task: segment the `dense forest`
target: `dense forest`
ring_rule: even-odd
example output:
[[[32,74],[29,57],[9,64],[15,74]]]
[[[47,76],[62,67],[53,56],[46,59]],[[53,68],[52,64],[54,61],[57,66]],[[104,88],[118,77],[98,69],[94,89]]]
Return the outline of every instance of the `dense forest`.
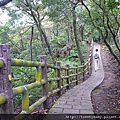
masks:
[[[78,65],[83,64],[86,60],[87,53],[90,42],[91,44],[92,38],[96,42],[98,42],[107,46],[111,54],[120,66],[120,7],[120,0],[13,0],[8,4],[6,3],[3,4],[4,6],[1,5],[1,14],[6,13],[10,17],[5,24],[3,21],[0,21],[0,44],[10,44],[11,58],[15,58],[28,60],[33,61],[39,61],[40,55],[47,55],[47,59],[48,63],[53,64],[57,61],[61,61],[62,65],[69,64],[73,65],[77,63]],[[29,80],[34,80],[34,69],[28,68],[24,68],[22,67],[17,69],[12,66],[12,70],[14,74],[14,78],[24,79],[25,83],[29,83],[28,79]],[[25,84],[20,80],[14,80],[13,83],[14,87]],[[16,99],[16,105],[20,105],[18,99]],[[34,96],[33,94],[31,101],[32,102]]]

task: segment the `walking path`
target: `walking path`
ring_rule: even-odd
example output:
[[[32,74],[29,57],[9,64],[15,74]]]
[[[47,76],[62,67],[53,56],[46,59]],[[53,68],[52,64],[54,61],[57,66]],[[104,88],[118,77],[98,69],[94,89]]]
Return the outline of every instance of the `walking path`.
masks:
[[[94,68],[94,58],[93,60],[92,69],[92,73],[90,77],[84,82],[76,86],[72,89],[68,91],[57,100],[57,101],[50,110],[48,114],[94,114],[91,98],[91,94],[92,90],[96,87],[103,81],[104,77],[104,72],[102,62],[102,61],[100,58],[100,64],[99,71],[98,69],[95,73]],[[96,48],[100,51],[100,45],[96,43],[94,43],[93,54],[94,54]],[[101,58],[101,56],[99,57]]]

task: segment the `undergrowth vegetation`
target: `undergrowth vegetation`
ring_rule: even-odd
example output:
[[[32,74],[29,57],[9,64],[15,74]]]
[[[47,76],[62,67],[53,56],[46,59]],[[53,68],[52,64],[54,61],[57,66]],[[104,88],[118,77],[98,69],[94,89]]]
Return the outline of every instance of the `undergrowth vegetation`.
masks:
[[[12,67],[13,76],[12,83],[14,88],[20,86],[24,85],[29,84],[36,81],[36,68],[24,67]],[[79,61],[76,47],[72,47],[74,48],[69,52],[71,53],[66,53],[68,54],[64,57],[60,56],[62,57],[56,58],[56,61],[60,61],[61,62],[61,66],[66,66],[64,65],[69,64],[71,67],[76,65],[76,64],[80,65],[80,62]],[[42,94],[42,89],[41,87],[39,88],[35,88],[31,90],[30,89],[29,96],[30,104],[31,104],[39,98]],[[80,44],[83,54],[85,60],[86,62],[86,58],[88,47],[88,45],[84,41],[80,43]],[[21,95],[17,95],[16,97],[15,95],[14,102],[16,107],[21,105],[22,100],[22,96]],[[48,75],[47,73],[48,78],[53,78],[54,76],[54,70],[50,69],[48,69]],[[53,89],[57,87],[56,82],[53,82],[52,85],[53,85]],[[48,64],[52,63],[48,57],[47,62]],[[65,81],[63,79],[63,85]]]

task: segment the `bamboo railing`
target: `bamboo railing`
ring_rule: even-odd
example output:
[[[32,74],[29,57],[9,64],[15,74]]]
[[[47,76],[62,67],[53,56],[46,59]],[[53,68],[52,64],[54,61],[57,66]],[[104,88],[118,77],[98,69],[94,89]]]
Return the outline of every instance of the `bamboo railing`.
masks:
[[[55,66],[48,64],[47,65],[47,61],[46,56],[40,56],[40,61],[38,62],[29,61],[17,59],[11,59],[10,56],[10,46],[8,45],[0,45],[0,114],[14,114],[14,109],[13,98],[18,95],[21,94],[22,96],[22,100],[21,102],[22,106],[22,110],[20,114],[16,116],[15,115],[15,119],[22,120],[25,116],[26,115],[32,113],[35,109],[41,105],[43,105],[43,109],[47,109],[49,102],[49,97],[52,95],[56,94],[61,95],[61,92],[63,88],[71,89],[70,88],[72,84],[73,84],[77,85],[85,80],[87,75],[90,75],[92,61],[92,57],[93,41],[91,44],[89,57],[86,63],[80,66],[76,65],[73,67],[69,67],[71,66],[67,64],[67,65],[63,67],[60,62],[56,62],[56,66]],[[12,88],[12,83],[11,66],[28,67],[32,67],[36,68],[36,81],[32,83],[21,86],[15,87],[17,88]],[[31,105],[29,105],[29,91],[37,87],[41,87],[42,89],[42,97],[37,101]],[[52,78],[48,78],[47,74],[49,69],[51,69],[54,71],[53,75],[54,77]],[[53,83],[55,82],[56,83],[56,87],[53,87]],[[22,114],[22,116],[19,115]]]

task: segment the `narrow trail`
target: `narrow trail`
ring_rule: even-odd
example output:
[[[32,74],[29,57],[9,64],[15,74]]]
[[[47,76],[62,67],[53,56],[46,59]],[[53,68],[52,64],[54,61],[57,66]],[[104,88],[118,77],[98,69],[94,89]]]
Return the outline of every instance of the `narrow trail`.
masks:
[[[57,100],[57,102],[53,105],[51,109],[50,109],[48,114],[94,114],[93,107],[91,99],[91,93],[93,89],[94,89],[103,81],[104,77],[104,73],[103,66],[101,58],[101,55],[100,57],[100,61],[99,68],[96,73],[94,70],[94,58],[93,60],[92,69],[92,73],[90,77],[84,82],[76,86],[69,90]],[[99,44],[95,43],[94,42],[93,54],[94,54],[96,47],[98,50],[100,55],[100,50],[101,48]]]
[[[120,115],[120,68],[117,63],[116,61],[109,51],[109,50],[104,44],[100,46],[104,49],[101,49],[101,54],[103,63],[104,71],[104,79],[102,83],[93,90],[91,95],[92,97],[93,106],[95,114],[104,114],[111,115],[113,114]]]

